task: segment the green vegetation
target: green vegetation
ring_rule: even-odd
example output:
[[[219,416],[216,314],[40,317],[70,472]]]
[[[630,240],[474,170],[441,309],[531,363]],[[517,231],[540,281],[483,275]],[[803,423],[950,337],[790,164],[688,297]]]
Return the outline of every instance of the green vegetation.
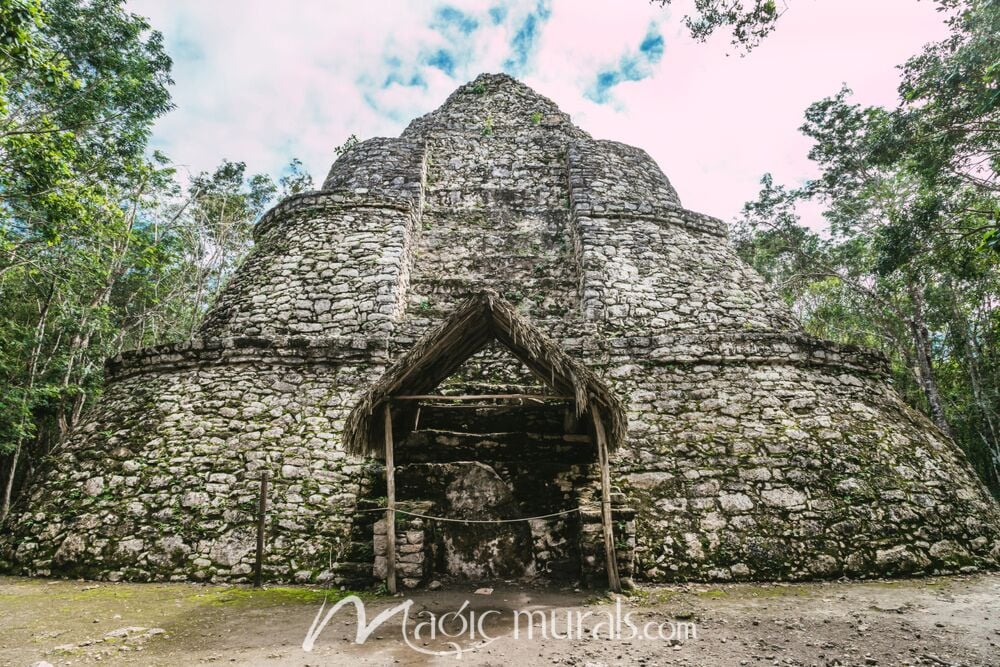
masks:
[[[710,589],[708,590],[695,592],[698,597],[709,598],[720,598],[728,596],[727,592],[721,589]]]
[[[520,304],[524,300],[525,296],[523,292],[517,289],[507,289],[503,294],[504,298],[511,302],[511,303],[515,305]]]
[[[372,594],[346,590],[332,589],[285,587],[269,587],[258,589],[243,587],[230,587],[189,596],[190,601],[217,606],[242,607],[253,607],[304,604],[320,604],[324,602],[335,602],[353,594],[363,598],[371,598]]]
[[[752,49],[774,30],[777,22],[784,10],[779,10],[777,0],[751,0],[747,2],[727,0],[695,0],[693,11],[682,18],[693,37],[701,41],[705,41],[720,29],[730,29],[732,44],[747,51]],[[663,7],[672,4],[673,0],[650,0]],[[943,0],[942,4],[951,1]]]
[[[356,145],[360,143],[356,135],[352,133],[344,142],[345,143],[339,145],[334,148],[334,152],[338,158],[343,155]]]
[[[799,187],[784,187],[765,174],[758,200],[748,203],[734,237],[740,254],[763,274],[802,318],[808,331],[820,336],[879,349],[891,359],[896,386],[911,404],[925,411],[943,431],[954,436],[992,491],[1000,496],[1000,311],[995,307],[1000,300],[1000,66],[1000,5],[994,2],[939,3],[953,10],[948,40],[929,45],[903,65],[898,107],[890,109],[853,104],[847,88],[808,107],[801,131],[814,142],[810,155],[821,176]],[[828,236],[800,224],[800,205],[811,202],[824,205]]]
[[[214,172],[198,174],[183,186],[168,159],[147,146],[153,122],[172,107],[169,91],[171,62],[163,48],[163,37],[141,18],[125,10],[123,0],[0,0],[0,303],[0,483],[0,523],[5,517],[25,474],[75,424],[102,387],[104,359],[126,348],[175,341],[193,334],[210,299],[250,247],[252,226],[274,196],[308,190],[312,181],[295,159],[277,184],[264,176],[248,176],[244,163],[224,161]]]

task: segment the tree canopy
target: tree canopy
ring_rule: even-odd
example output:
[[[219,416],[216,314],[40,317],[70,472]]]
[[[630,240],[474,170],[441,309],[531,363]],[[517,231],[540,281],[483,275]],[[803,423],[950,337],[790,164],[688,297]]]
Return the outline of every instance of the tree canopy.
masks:
[[[879,347],[893,359],[898,384],[913,403],[925,409],[941,429],[954,435],[995,492],[1000,492],[1000,444],[997,421],[1000,408],[1000,360],[996,352],[1000,321],[996,310],[1000,295],[1000,204],[997,176],[1000,165],[1000,3],[986,1],[960,6],[950,20],[950,38],[927,46],[903,65],[898,105],[891,109],[853,104],[847,88],[808,107],[801,131],[814,142],[809,157],[820,167],[820,177],[797,188],[782,187],[766,174],[758,200],[747,204],[737,233],[740,250],[798,310],[810,330],[825,337]],[[802,226],[797,205],[808,200],[822,205],[828,226],[822,233]]]
[[[267,176],[248,174],[244,163],[225,161],[213,172],[182,178],[166,157],[148,149],[152,123],[172,108],[169,91],[171,63],[161,36],[144,19],[127,11],[122,0],[0,0],[0,303],[0,495],[0,522],[17,488],[30,473],[34,464],[70,429],[101,389],[104,359],[126,348],[178,340],[192,335],[210,299],[249,248],[252,225],[275,196],[311,188],[311,180],[295,159],[277,185]]]

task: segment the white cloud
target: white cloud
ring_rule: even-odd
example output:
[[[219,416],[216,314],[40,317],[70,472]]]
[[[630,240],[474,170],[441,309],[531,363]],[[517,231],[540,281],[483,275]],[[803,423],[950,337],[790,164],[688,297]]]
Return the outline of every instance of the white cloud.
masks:
[[[794,0],[775,33],[745,59],[733,54],[724,37],[703,45],[692,42],[679,22],[679,9],[665,10],[641,0],[608,3],[553,0],[549,18],[540,23],[535,48],[521,79],[555,101],[594,137],[619,140],[646,148],[661,165],[688,207],[730,220],[756,192],[760,174],[771,170],[779,182],[795,183],[815,175],[806,158],[809,142],[797,133],[805,106],[850,84],[863,104],[894,104],[898,65],[927,41],[946,34],[933,5],[909,0]],[[505,21],[494,26],[489,10],[495,4],[484,0],[451,3],[480,25],[468,38],[453,30],[446,35],[430,27],[442,3],[362,2],[235,0],[133,0],[128,6],[163,32],[175,61],[173,94],[177,109],[157,123],[155,144],[192,171],[211,169],[223,158],[245,160],[251,170],[278,174],[291,157],[300,157],[318,182],[334,160],[333,148],[353,132],[361,138],[397,135],[411,118],[438,107],[453,89],[483,71],[500,71],[511,54],[510,42],[528,14],[538,10],[535,0],[506,3]],[[584,96],[598,72],[617,65],[623,55],[635,51],[653,23],[666,38],[665,54],[644,80],[620,82],[610,90],[611,104],[598,104]],[[453,76],[426,64],[427,56],[441,48],[456,55]],[[406,78],[419,73],[426,85],[381,85],[392,71]]]

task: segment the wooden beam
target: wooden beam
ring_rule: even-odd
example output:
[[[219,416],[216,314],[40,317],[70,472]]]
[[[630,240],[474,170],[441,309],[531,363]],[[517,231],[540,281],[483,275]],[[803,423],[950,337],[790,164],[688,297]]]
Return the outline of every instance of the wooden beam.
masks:
[[[615,592],[621,592],[621,585],[618,571],[613,532],[610,493],[610,480],[609,459],[605,429],[596,405],[592,400],[591,416],[592,415],[597,443],[601,476],[602,514],[602,523],[609,588]]]
[[[385,452],[387,495],[386,528],[387,587],[390,594],[396,594],[396,552],[395,502],[394,453],[391,408],[387,402],[384,407],[385,431]]]
[[[575,400],[574,396],[559,396],[524,394],[490,394],[468,395],[454,395],[454,396],[434,394],[426,394],[424,395],[396,395],[392,396],[392,400],[411,400],[426,401],[430,400],[455,401],[496,400],[510,399],[540,401],[566,401]]]

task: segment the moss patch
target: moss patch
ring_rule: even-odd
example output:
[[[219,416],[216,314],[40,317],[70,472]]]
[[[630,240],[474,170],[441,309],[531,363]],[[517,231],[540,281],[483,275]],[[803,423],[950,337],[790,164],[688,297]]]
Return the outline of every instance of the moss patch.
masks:
[[[194,602],[216,606],[257,607],[309,604],[318,604],[324,601],[335,602],[350,595],[356,595],[364,599],[374,598],[373,594],[344,590],[290,587],[274,587],[258,589],[239,587],[231,587],[218,590],[213,590],[189,596],[187,599]]]
[[[695,594],[699,597],[716,599],[714,598],[721,598],[726,596],[729,594],[727,592],[721,589],[709,589],[711,590],[699,591]]]

